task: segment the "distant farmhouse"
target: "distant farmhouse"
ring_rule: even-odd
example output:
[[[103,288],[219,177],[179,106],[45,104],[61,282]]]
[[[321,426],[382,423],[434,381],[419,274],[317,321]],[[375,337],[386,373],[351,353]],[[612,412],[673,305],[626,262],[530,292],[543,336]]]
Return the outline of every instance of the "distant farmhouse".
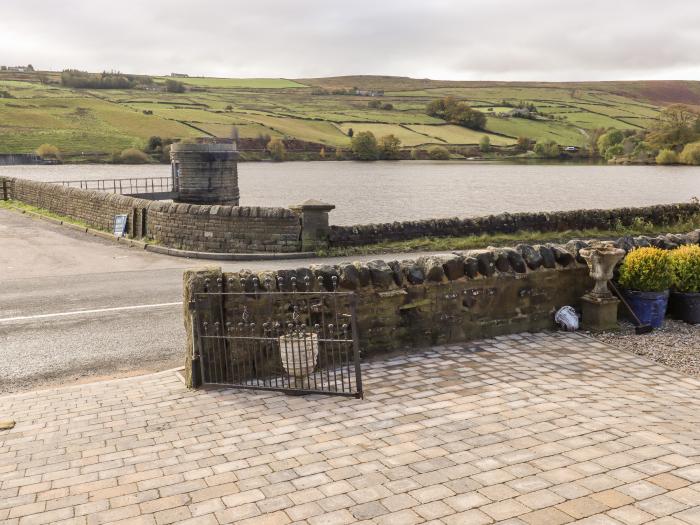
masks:
[[[33,66],[30,64],[26,66],[0,66],[0,70],[2,71],[15,72],[23,72],[21,73],[33,72],[34,70]]]
[[[188,78],[189,76],[188,74],[180,73],[171,73],[170,76],[174,78]]]
[[[356,95],[362,96],[379,97],[384,95],[384,91],[382,90],[364,90],[356,89],[355,92]]]

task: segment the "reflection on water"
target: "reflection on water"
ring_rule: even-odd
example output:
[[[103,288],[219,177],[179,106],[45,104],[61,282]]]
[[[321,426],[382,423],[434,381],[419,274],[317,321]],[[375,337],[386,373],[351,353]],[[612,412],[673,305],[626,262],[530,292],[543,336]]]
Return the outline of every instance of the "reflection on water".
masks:
[[[580,164],[520,164],[418,161],[365,163],[329,161],[325,162],[239,163],[239,181],[242,205],[259,206],[287,206],[312,198],[334,203],[337,207],[331,214],[331,222],[337,224],[388,222],[438,217],[471,216],[504,212],[560,210],[582,208],[605,208],[689,201],[694,196],[700,196],[700,167],[618,166]],[[170,166],[61,165],[57,166],[1,166],[0,176],[14,176],[39,180],[64,180],[170,176]]]

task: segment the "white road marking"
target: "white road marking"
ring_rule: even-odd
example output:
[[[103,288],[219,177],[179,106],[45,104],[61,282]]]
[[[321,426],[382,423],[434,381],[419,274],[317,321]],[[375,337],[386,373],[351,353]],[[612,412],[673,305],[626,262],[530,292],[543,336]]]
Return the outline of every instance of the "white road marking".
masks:
[[[127,306],[106,308],[100,309],[84,310],[65,312],[27,316],[22,316],[6,318],[0,318],[0,323],[23,320],[40,319],[88,314],[119,311],[143,309],[166,307],[178,305],[182,305],[182,302],[172,302],[170,303],[165,303]]]

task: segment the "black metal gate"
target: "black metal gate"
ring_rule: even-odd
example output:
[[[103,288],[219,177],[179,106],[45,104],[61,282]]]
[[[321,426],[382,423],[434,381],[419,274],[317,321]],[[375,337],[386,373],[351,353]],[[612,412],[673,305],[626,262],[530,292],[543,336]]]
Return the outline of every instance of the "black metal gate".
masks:
[[[331,277],[331,291],[313,291],[309,277],[299,282],[293,276],[286,285],[281,277],[276,283],[268,279],[261,284],[256,276],[238,281],[218,279],[216,283],[206,281],[204,292],[194,293],[190,306],[193,311],[194,352],[193,360],[199,360],[202,384],[240,388],[285,391],[301,393],[320,393],[362,397],[362,387],[356,316],[356,297],[353,292],[336,292],[337,278]]]

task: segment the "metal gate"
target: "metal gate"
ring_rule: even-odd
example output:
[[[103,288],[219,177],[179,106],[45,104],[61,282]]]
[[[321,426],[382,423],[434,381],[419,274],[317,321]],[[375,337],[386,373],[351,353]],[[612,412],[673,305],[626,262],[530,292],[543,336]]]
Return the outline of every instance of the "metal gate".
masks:
[[[309,277],[299,282],[293,276],[286,285],[281,277],[275,282],[266,279],[262,284],[256,276],[238,281],[218,279],[216,283],[205,281],[204,291],[194,293],[190,305],[193,317],[195,360],[199,358],[202,384],[242,388],[308,393],[319,393],[363,397],[356,317],[356,297],[353,292],[337,292],[337,276],[328,280],[332,291],[313,291]],[[319,277],[319,288],[323,289],[323,279]]]

